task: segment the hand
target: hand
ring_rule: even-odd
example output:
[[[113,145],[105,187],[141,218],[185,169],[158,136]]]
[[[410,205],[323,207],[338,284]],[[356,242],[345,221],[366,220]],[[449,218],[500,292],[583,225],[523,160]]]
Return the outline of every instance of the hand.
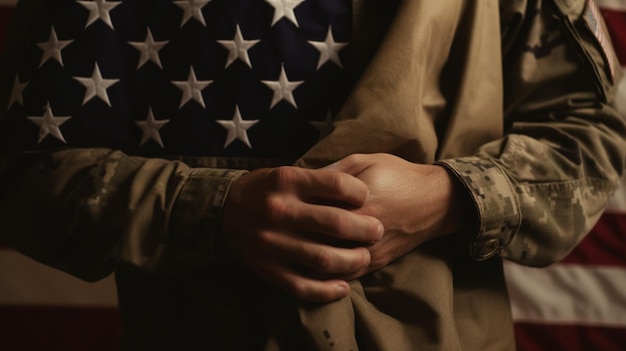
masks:
[[[381,221],[386,231],[383,239],[370,246],[371,261],[370,266],[344,279],[354,279],[383,267],[412,250],[425,241],[456,232],[462,223],[462,214],[472,211],[471,203],[460,183],[443,166],[415,164],[389,154],[359,154],[349,156],[325,168],[344,172],[356,176],[367,184],[370,194],[364,205],[357,208],[353,212],[376,217]]]
[[[232,184],[222,215],[222,234],[227,245],[236,259],[244,266],[262,278],[279,286],[297,298],[315,302],[331,301],[345,296],[350,292],[346,281],[338,279],[322,280],[320,276],[333,276],[352,275],[368,266],[370,262],[370,254],[366,247],[383,237],[383,229],[380,221],[372,217],[349,211],[364,205],[369,195],[368,188],[363,182],[350,175],[331,170],[311,170],[294,167],[279,167],[281,168],[256,170],[240,178]],[[363,243],[359,246],[345,247],[343,242]]]

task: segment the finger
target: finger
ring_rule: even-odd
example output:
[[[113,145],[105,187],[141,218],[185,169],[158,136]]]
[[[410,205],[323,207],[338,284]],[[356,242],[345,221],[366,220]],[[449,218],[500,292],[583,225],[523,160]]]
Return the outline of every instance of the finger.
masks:
[[[323,244],[309,240],[305,237],[285,235],[274,235],[265,243],[273,248],[274,253],[288,262],[292,262],[304,268],[308,271],[324,274],[352,274],[365,268],[370,264],[371,256],[369,250],[364,247],[344,248]]]
[[[293,167],[280,167],[272,170],[271,175],[279,187],[293,188],[300,198],[312,198],[335,202],[341,202],[358,207],[364,203],[369,194],[369,190],[366,184],[357,178],[347,174],[330,170],[312,170]]]
[[[334,279],[330,280],[319,280],[308,277],[298,272],[279,262],[268,260],[267,264],[257,265],[255,270],[258,275],[273,283],[291,295],[298,299],[311,302],[318,302],[322,303],[337,300],[346,296],[349,294],[349,286],[346,281]]]
[[[374,217],[361,214],[354,213],[344,209],[330,206],[318,205],[303,203],[295,203],[291,213],[293,216],[291,220],[293,224],[292,228],[297,232],[316,233],[332,239],[352,241],[363,243],[372,243],[381,239],[384,233],[384,229],[382,223]]]

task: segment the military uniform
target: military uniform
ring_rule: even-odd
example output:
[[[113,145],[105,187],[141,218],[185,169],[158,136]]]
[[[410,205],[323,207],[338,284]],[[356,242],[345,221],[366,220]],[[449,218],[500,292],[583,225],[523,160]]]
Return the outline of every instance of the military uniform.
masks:
[[[476,207],[477,218],[457,235],[428,243],[381,270],[351,283],[351,296],[323,306],[295,302],[238,268],[224,251],[218,238],[220,212],[231,183],[246,172],[240,159],[193,157],[176,161],[135,156],[105,148],[71,149],[3,154],[0,178],[2,238],[32,257],[87,280],[96,280],[116,271],[127,349],[301,350],[305,348],[337,350],[514,350],[512,324],[500,257],[526,265],[543,266],[559,260],[580,241],[596,221],[619,181],[626,157],[626,127],[611,105],[619,68],[592,1],[414,1],[379,2],[353,1],[353,52],[358,80],[338,114],[333,131],[296,162],[301,166],[318,167],[355,152],[390,152],[417,163],[437,163],[450,169],[465,186]]]

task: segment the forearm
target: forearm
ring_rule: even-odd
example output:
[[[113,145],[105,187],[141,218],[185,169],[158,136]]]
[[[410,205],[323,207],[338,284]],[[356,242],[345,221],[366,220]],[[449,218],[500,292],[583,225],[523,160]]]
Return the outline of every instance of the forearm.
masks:
[[[214,257],[219,215],[228,187],[242,172],[223,170],[193,169],[181,162],[133,157],[107,149],[75,149],[61,151],[24,153],[4,159],[0,171],[0,222],[3,228],[2,237],[17,249],[34,258],[87,280],[95,280],[107,275],[119,264],[130,264],[146,270],[167,269],[186,262],[197,264],[207,263]]]

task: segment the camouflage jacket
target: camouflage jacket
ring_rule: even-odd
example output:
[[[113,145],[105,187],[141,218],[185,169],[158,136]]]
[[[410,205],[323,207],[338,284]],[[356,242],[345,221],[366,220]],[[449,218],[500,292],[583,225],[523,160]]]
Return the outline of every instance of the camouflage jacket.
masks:
[[[376,3],[354,0],[354,56],[362,60],[357,66],[359,81],[340,112],[333,132],[299,160],[298,165],[316,167],[355,152],[390,152],[415,162],[444,164],[464,183],[476,206],[478,228],[467,228],[468,241],[432,243],[378,274],[354,284],[349,309],[328,305],[336,321],[349,320],[340,326],[326,326],[327,312],[301,304],[298,317],[318,349],[329,347],[328,334],[345,338],[332,344],[354,349],[414,349],[418,343],[429,349],[498,350],[513,348],[508,305],[499,259],[487,259],[496,255],[527,265],[541,266],[557,261],[570,251],[593,226],[617,184],[626,158],[626,126],[611,105],[619,69],[608,38],[590,1],[395,1]],[[168,345],[212,345],[221,350],[243,348],[254,340],[235,340],[240,333],[226,319],[247,321],[260,313],[273,322],[245,327],[274,340],[257,342],[269,349],[296,349],[283,335],[293,330],[264,305],[285,303],[280,294],[250,293],[253,276],[230,281],[231,267],[219,240],[219,215],[231,183],[263,159],[242,165],[240,160],[193,158],[170,160],[135,156],[118,150],[102,148],[9,152],[10,147],[2,143],[0,182],[0,238],[31,257],[87,280],[98,280],[116,270],[121,302],[131,349],[169,349]],[[401,291],[404,283],[427,279],[427,291],[417,305],[405,303],[413,318],[367,300],[391,276]],[[3,62],[0,111],[6,111],[15,75],[10,49]],[[2,116],[0,134],[10,133],[11,121]],[[28,35],[28,28],[19,28],[14,42]],[[247,292],[230,293],[229,284]],[[408,266],[419,267],[419,272],[402,269]],[[366,317],[384,311],[386,316]],[[369,321],[380,321],[370,328]]]

